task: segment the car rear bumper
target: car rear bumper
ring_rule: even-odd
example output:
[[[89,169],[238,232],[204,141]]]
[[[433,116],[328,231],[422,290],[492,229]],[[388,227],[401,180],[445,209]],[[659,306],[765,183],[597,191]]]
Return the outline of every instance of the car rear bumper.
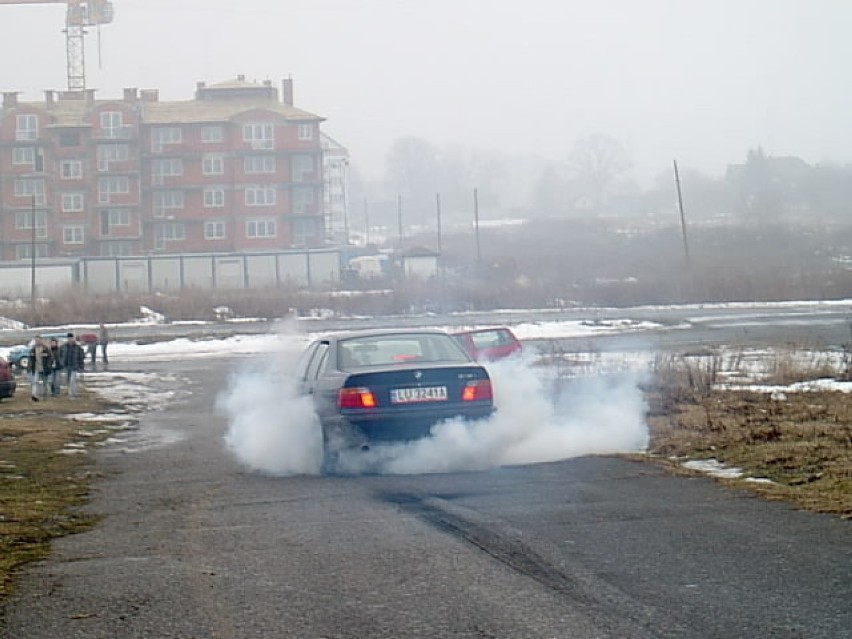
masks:
[[[367,412],[347,412],[328,421],[328,426],[337,431],[348,433],[347,438],[361,445],[370,442],[378,442],[409,441],[429,436],[433,427],[440,422],[453,419],[462,419],[466,421],[473,421],[490,417],[494,411],[494,406],[487,403],[463,407],[450,407],[438,410],[432,409],[428,412],[421,410],[400,411],[396,410],[378,410]]]

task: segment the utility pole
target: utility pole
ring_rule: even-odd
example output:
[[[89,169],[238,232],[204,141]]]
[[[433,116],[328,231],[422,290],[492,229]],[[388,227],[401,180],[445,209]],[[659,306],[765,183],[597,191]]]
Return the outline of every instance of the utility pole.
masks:
[[[441,209],[441,200],[440,193],[436,193],[436,204],[437,226],[437,250],[439,257],[442,252],[442,232]]]
[[[401,194],[398,194],[398,234],[399,248],[402,249],[403,235],[403,231],[402,208],[402,198]]]
[[[348,247],[350,243],[350,235],[348,209],[348,200],[347,196],[348,186],[348,160],[344,159],[341,168],[342,194],[343,214],[345,243]]]
[[[36,196],[34,193],[31,198],[31,285],[31,305],[33,313],[33,318],[35,321],[36,313],[36,300],[37,296],[36,285]]]
[[[366,196],[364,196],[363,202],[365,225],[365,246],[368,246],[370,243],[370,226],[369,211],[368,200]]]
[[[474,198],[474,213],[475,233],[476,245],[477,263],[481,263],[481,250],[479,226],[479,216],[478,193],[478,189],[474,188],[473,194]]]
[[[685,259],[688,268],[690,265],[690,257],[684,211],[681,186],[677,161],[675,159],[673,162],[675,179],[676,183],[679,209],[682,231]]]

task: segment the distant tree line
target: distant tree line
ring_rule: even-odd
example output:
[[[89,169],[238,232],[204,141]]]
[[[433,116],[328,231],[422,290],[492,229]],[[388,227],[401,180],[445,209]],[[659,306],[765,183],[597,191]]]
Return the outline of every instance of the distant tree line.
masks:
[[[401,219],[405,227],[433,225],[437,207],[436,195],[440,193],[444,220],[470,222],[473,205],[472,190],[477,189],[481,211],[486,217],[514,217],[526,219],[568,218],[576,219],[617,218],[673,219],[677,207],[673,172],[667,167],[649,188],[641,188],[625,175],[631,167],[629,155],[618,141],[604,134],[593,134],[575,141],[561,163],[535,158],[510,156],[495,150],[465,150],[459,147],[442,148],[417,137],[400,138],[387,151],[385,177],[378,183],[366,184],[354,176],[352,200],[354,209],[352,219],[362,217],[358,202],[370,200],[372,223],[396,227]],[[852,165],[810,164],[795,156],[771,156],[760,147],[748,150],[743,161],[730,164],[723,176],[710,176],[685,166],[680,169],[687,218],[692,221],[727,220],[732,222],[761,224],[796,219],[852,222]]]

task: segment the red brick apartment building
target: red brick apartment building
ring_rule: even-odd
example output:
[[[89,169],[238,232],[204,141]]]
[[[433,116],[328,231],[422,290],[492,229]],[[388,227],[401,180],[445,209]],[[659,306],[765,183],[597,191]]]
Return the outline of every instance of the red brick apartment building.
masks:
[[[194,100],[161,102],[157,90],[126,89],[122,99],[95,99],[94,92],[46,92],[44,103],[20,102],[16,93],[4,92],[0,118],[0,260],[29,259],[34,246],[37,257],[112,256],[170,253],[252,252],[321,245],[324,238],[322,156],[320,126],[322,118],[294,107],[292,80],[282,82],[282,98],[271,82],[253,83],[242,77],[215,85],[198,84]]]

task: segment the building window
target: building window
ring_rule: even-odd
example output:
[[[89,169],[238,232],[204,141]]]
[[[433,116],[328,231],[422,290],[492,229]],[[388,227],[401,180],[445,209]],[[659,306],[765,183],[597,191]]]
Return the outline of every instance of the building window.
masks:
[[[105,145],[98,145],[96,150],[98,166],[98,171],[108,171],[112,163],[125,162],[129,160],[129,146],[126,144],[107,144]]]
[[[34,140],[38,139],[38,117],[34,114],[21,114],[16,116],[16,132],[15,139],[19,141]]]
[[[252,149],[272,149],[274,146],[274,126],[270,123],[254,123],[243,125],[243,140],[251,145]]]
[[[315,191],[311,188],[297,188],[293,190],[293,212],[298,214],[311,213],[316,212],[315,201]]]
[[[63,193],[61,199],[61,208],[62,212],[67,213],[80,212],[84,211],[84,193]]]
[[[163,217],[166,213],[166,211],[184,209],[184,191],[173,190],[171,191],[158,191],[153,194],[154,209],[153,213],[155,217]]]
[[[277,236],[277,227],[275,219],[260,219],[258,220],[248,220],[246,223],[246,236],[253,239],[264,238],[273,238]]]
[[[182,130],[178,127],[157,127],[152,130],[152,151],[157,152],[162,151],[162,146],[170,144],[180,144],[182,141]]]
[[[15,213],[15,226],[17,230],[33,230],[33,212],[29,211],[20,211]],[[37,238],[47,238],[47,217],[45,211],[37,211],[35,214],[35,229]]]
[[[16,245],[16,259],[20,260],[31,259],[32,257],[32,245],[29,243],[25,244]],[[45,244],[36,244],[35,247],[36,257],[42,258],[48,256],[48,246]]]
[[[35,147],[15,147],[13,151],[13,165],[24,165],[35,166]]]
[[[84,244],[84,226],[80,225],[73,226],[63,226],[63,244]]]
[[[203,199],[204,207],[209,208],[225,207],[225,196],[224,189],[217,188],[217,189],[204,189]]]
[[[226,238],[225,222],[221,221],[211,221],[205,222],[204,229],[204,236],[205,240],[221,240]]]
[[[107,223],[109,227],[116,226],[130,226],[131,215],[129,210],[125,209],[108,209],[102,212],[102,216],[106,218]]]
[[[276,203],[276,189],[272,186],[256,186],[254,187],[246,187],[245,194],[245,204],[248,206],[274,206]]]
[[[112,195],[125,194],[129,194],[129,180],[127,176],[116,176],[114,177],[103,177],[98,179],[98,183],[99,203],[109,203]]]
[[[83,172],[82,168],[83,164],[81,160],[62,160],[60,163],[60,173],[61,179],[65,180],[78,179],[82,178]]]
[[[109,257],[128,256],[133,254],[133,245],[131,242],[123,241],[111,241],[101,243],[100,252],[101,256]]]
[[[100,125],[103,137],[110,139],[123,139],[128,137],[128,129],[123,124],[123,116],[122,112],[116,111],[107,111],[100,113]]]
[[[181,158],[167,158],[165,159],[157,159],[152,162],[152,183],[155,185],[163,183],[164,178],[183,175],[183,163]]]
[[[313,156],[307,155],[294,155],[291,160],[292,178],[292,182],[302,182],[314,180],[314,160]]]
[[[15,197],[35,197],[35,203],[38,205],[44,205],[45,201],[45,181],[41,179],[16,179],[14,182],[14,193]]]
[[[298,140],[312,140],[314,136],[314,125],[312,124],[303,123],[298,125]]]
[[[218,143],[224,141],[224,130],[222,126],[204,126],[201,131],[202,141],[204,143]]]
[[[253,156],[246,156],[244,159],[244,171],[248,174],[268,174],[275,173],[276,169],[276,160],[275,156],[267,155],[255,155]]]
[[[224,173],[224,157],[219,154],[208,154],[203,156],[202,165],[203,175],[220,175]]]

